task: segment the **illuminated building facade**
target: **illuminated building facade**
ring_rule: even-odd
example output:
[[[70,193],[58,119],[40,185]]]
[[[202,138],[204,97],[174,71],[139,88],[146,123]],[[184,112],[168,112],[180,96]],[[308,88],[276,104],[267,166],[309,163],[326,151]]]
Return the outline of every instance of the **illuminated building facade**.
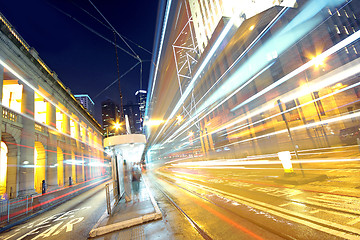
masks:
[[[150,150],[161,156],[177,155],[195,153],[209,159],[222,158],[240,158],[265,154],[273,154],[287,150],[311,155],[314,151],[324,151],[329,148],[333,149],[346,148],[357,152],[357,137],[360,133],[359,114],[360,108],[359,71],[360,7],[357,1],[322,1],[270,1],[275,3],[266,6],[267,1],[251,1],[247,5],[241,1],[182,1],[178,0],[164,5],[162,22],[158,30],[153,61],[157,64],[153,68],[149,90],[148,109],[146,115]],[[227,7],[236,2],[241,2],[239,6]],[[227,15],[225,9],[234,9]],[[179,116],[183,117],[181,122],[176,120]]]
[[[95,104],[89,96],[90,95],[84,94],[77,94],[73,96],[82,104],[80,105],[83,105],[85,109],[87,109],[89,113],[93,115],[94,113],[94,108]]]
[[[240,25],[244,20],[252,17],[259,13],[275,6],[282,6],[293,7],[297,1],[263,1],[259,0],[253,1],[254,0],[241,1],[225,0],[221,1],[215,0],[205,1],[193,0],[189,0],[189,4],[195,34],[199,50],[202,53],[208,44],[214,32],[220,21],[224,18],[230,18],[234,16],[237,17],[235,25]]]
[[[75,98],[58,78],[55,72],[51,71],[39,57],[37,52],[28,45],[14,29],[4,16],[0,13],[0,70],[1,96],[2,101],[1,108],[2,115],[0,119],[1,127],[0,194],[7,192],[11,198],[32,194],[36,192],[41,193],[41,184],[44,179],[49,189],[61,188],[69,184],[70,177],[73,183],[81,182],[104,174],[103,163],[102,128],[83,106],[79,104]]]

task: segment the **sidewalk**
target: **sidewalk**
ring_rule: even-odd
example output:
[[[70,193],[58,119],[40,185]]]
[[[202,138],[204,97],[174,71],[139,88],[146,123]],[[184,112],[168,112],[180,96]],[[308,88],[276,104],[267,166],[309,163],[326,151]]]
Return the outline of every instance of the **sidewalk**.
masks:
[[[147,177],[143,175],[140,185],[139,201],[135,200],[127,203],[122,198],[119,203],[111,210],[112,214],[109,216],[106,210],[97,223],[89,233],[90,237],[97,239],[102,239],[106,234],[106,239],[118,239],[119,234],[123,237],[120,239],[145,239],[145,234],[142,227],[129,231],[129,227],[138,226],[148,222],[157,220],[162,218],[162,214],[149,188]],[[134,200],[134,195],[131,196]],[[117,231],[123,232],[121,234]]]

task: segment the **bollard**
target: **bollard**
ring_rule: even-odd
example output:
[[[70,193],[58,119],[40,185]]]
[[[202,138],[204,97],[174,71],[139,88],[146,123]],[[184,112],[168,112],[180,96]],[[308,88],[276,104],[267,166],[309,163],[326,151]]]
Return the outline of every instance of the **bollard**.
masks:
[[[42,194],[45,194],[46,192],[46,181],[44,180],[42,180]]]
[[[287,176],[292,176],[296,174],[294,173],[291,161],[291,155],[289,151],[284,151],[282,152],[278,152],[278,156],[283,166],[284,171],[284,175]]]

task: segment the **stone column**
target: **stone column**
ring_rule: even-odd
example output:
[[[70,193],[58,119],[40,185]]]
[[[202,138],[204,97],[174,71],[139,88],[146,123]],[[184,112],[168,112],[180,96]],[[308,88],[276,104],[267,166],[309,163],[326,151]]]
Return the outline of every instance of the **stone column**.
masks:
[[[77,160],[84,161],[82,145],[80,141],[80,127],[79,123],[74,120],[75,132],[76,146],[76,154],[80,157],[77,157]],[[77,176],[77,182],[81,182],[84,181],[84,163],[80,163],[82,164],[76,167],[78,167]]]
[[[71,143],[71,139],[67,137],[65,139],[67,148],[63,150],[64,156],[64,173],[65,179],[64,183],[68,183],[64,185],[68,185],[69,183],[69,177],[72,177],[73,179],[72,172],[72,165],[70,161],[68,161],[72,159],[71,150],[72,148]],[[70,121],[69,117],[65,114],[63,114],[63,125],[62,130],[64,134],[70,134]]]
[[[1,88],[0,95],[0,99],[2,102],[2,97],[3,81],[4,68],[1,64],[0,66],[0,90]],[[10,194],[9,190],[10,190],[8,185],[8,181],[9,175],[8,176],[9,168],[10,167],[6,166],[7,170],[6,188],[6,193],[7,191],[8,195]],[[2,110],[2,106],[0,103],[0,115],[1,113],[0,122],[0,126],[2,126],[2,116],[3,118]],[[2,140],[1,133],[3,131],[0,131],[0,140]],[[1,148],[0,150],[0,155],[1,153]],[[1,162],[1,158],[0,160]]]
[[[31,88],[26,85],[23,85],[23,89],[21,111],[23,113],[22,122],[23,126],[21,134],[20,162],[18,163],[19,169],[19,195],[22,196],[35,193],[34,184],[34,167],[29,168],[28,166],[34,166],[34,141],[35,137],[34,118],[34,92]]]
[[[45,152],[47,152],[46,171],[46,181],[49,188],[58,186],[57,185],[57,167],[55,167],[57,163],[57,135],[56,131],[50,130],[49,133],[47,145],[46,149],[49,150]],[[56,107],[49,103],[47,103],[46,116],[46,124],[51,127],[56,128]]]

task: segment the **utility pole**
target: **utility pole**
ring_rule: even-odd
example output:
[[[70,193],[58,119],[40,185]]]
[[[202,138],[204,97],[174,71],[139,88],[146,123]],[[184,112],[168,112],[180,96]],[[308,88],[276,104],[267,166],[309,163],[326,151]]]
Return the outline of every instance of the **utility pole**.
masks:
[[[305,176],[302,166],[301,161],[300,163],[299,158],[296,145],[293,139],[288,123],[285,115],[283,111],[282,103],[281,102],[279,98],[277,101],[281,114],[283,120],[284,120],[289,136],[295,153],[297,161],[299,161],[300,168],[303,176],[304,178]]]

